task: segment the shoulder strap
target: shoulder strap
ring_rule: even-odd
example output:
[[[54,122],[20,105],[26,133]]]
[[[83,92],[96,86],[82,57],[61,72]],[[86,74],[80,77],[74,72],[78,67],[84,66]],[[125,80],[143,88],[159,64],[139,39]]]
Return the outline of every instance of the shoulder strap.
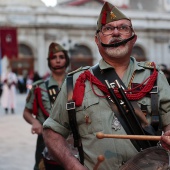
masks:
[[[150,93],[151,95],[151,124],[155,130],[157,134],[157,135],[161,135],[162,133],[162,124],[159,113],[159,107],[158,96],[158,92],[157,79],[152,90]],[[151,69],[151,73],[153,72]]]
[[[73,74],[69,74],[71,75],[68,75],[66,80],[67,86],[67,97],[68,101],[66,107],[67,112],[68,110],[69,123],[73,134],[74,142],[74,147],[77,147],[79,152],[80,161],[84,166],[84,158],[83,147],[81,141],[81,140],[78,129],[76,117],[75,104],[76,103],[72,100],[73,92]]]
[[[44,83],[44,80],[40,79],[42,80],[39,80],[33,83],[32,86],[34,87],[35,85],[35,87],[40,85],[40,84]]]

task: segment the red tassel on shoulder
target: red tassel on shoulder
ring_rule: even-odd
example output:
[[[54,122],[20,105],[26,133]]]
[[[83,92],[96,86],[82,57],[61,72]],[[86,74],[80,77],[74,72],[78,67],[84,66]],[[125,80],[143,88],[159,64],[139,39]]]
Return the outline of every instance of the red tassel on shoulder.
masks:
[[[109,94],[109,92],[106,86],[107,85],[102,84],[94,75],[90,74],[92,73],[88,70],[79,75],[78,79],[76,81],[75,86],[73,92],[73,96],[72,98],[74,102],[75,100],[75,104],[77,107],[81,106],[83,101],[85,89],[85,82],[86,80],[90,81],[91,86],[94,93],[96,95],[100,97],[104,97],[108,96]],[[125,90],[127,98],[130,100],[138,100],[144,97],[148,93],[151,91],[157,78],[158,74],[154,63],[152,63],[154,66],[154,70],[152,74],[141,83],[138,87],[142,87],[140,91],[136,91],[136,87],[132,89]],[[106,96],[103,96],[96,94],[95,90],[93,89],[93,85],[96,85]],[[121,98],[121,96],[118,92],[117,89],[114,89],[115,93],[118,98]]]
[[[76,81],[75,87],[73,91],[73,95],[72,99],[75,101],[76,106],[81,106],[82,104],[82,103],[84,96],[85,86],[86,76],[83,72]]]
[[[49,117],[49,114],[46,110],[43,105],[41,91],[42,90],[38,87],[36,87],[34,91],[35,97],[33,104],[33,114],[36,115],[38,114],[38,108],[40,108],[43,114],[47,117]]]
[[[49,114],[44,107],[42,100],[41,89],[39,88],[37,88],[37,98],[39,106],[41,110],[46,117],[49,117]]]
[[[37,94],[35,93],[37,93],[35,89],[34,92],[35,97],[33,103],[33,113],[36,117],[38,113],[38,108],[37,97],[36,99]]]

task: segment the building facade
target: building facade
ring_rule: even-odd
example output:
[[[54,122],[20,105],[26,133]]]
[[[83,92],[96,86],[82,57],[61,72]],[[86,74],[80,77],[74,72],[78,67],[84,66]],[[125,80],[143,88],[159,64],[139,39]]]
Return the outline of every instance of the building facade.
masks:
[[[36,71],[42,76],[46,74],[49,70],[47,66],[47,61],[48,47],[51,42],[57,42],[62,44],[69,52],[71,63],[69,70],[73,70],[81,66],[89,65],[93,65],[101,58],[94,40],[97,19],[103,4],[103,0],[87,0],[81,1],[77,0],[71,1],[65,0],[62,1],[58,0],[58,5],[55,7],[47,7],[39,0],[31,0],[27,1],[19,0],[0,0],[0,26],[16,27],[18,35],[19,54],[17,58],[10,59],[10,63],[13,69],[19,74],[29,74],[29,72]],[[133,24],[135,31],[138,36],[138,39],[133,50],[133,56],[140,60],[147,60],[154,61],[158,64],[165,63],[170,67],[170,62],[169,58],[170,54],[170,24],[168,24],[170,21],[170,2],[167,0],[162,1],[158,0],[149,1],[145,0],[119,0],[116,5],[120,7],[124,13],[132,19]]]

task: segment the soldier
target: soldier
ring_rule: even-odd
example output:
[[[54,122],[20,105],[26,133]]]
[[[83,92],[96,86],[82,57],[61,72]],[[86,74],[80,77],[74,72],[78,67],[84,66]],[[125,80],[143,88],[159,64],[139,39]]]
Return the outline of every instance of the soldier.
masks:
[[[140,140],[118,139],[114,139],[106,138],[101,140],[96,137],[99,131],[108,134],[120,134],[125,135],[129,134],[136,135],[152,135],[161,134],[160,125],[160,119],[162,120],[161,124],[164,131],[169,137],[170,119],[170,92],[168,83],[163,73],[157,69],[153,62],[137,62],[131,55],[132,50],[137,38],[130,19],[117,8],[108,2],[105,2],[97,22],[97,29],[95,37],[95,41],[97,45],[102,58],[97,65],[80,69],[74,72],[69,74],[66,82],[64,83],[53,108],[53,112],[43,125],[44,129],[43,135],[46,143],[51,153],[55,159],[59,159],[66,170],[83,170],[97,168],[100,170],[118,170],[123,164],[136,155],[143,149],[149,148],[158,144],[148,140],[144,141]],[[71,155],[65,140],[71,130],[76,131],[77,134],[75,143],[82,152],[79,152],[80,162]],[[162,144],[166,149],[170,149],[170,140],[164,136],[159,138]],[[96,164],[98,155],[103,155],[105,159],[101,164]],[[70,77],[73,77],[73,96],[70,97],[71,92],[70,87]],[[73,117],[76,112],[77,126],[72,127],[74,122]]]
[[[39,170],[39,164],[42,158],[43,158],[42,153],[45,147],[44,141],[42,135],[42,125],[43,123],[50,114],[51,110],[52,107],[63,82],[66,76],[66,70],[69,64],[69,58],[67,52],[62,46],[54,42],[50,44],[49,49],[47,61],[48,61],[48,67],[49,67],[51,71],[51,75],[49,79],[45,81],[44,80],[40,80],[33,83],[32,88],[29,92],[28,96],[27,96],[25,108],[23,114],[24,119],[30,124],[32,125],[31,132],[38,135],[36,147],[36,155],[35,153],[36,162],[34,168],[34,170]],[[59,165],[58,161],[54,167],[60,169],[64,169]],[[47,169],[45,170],[53,170],[51,169],[45,168]]]

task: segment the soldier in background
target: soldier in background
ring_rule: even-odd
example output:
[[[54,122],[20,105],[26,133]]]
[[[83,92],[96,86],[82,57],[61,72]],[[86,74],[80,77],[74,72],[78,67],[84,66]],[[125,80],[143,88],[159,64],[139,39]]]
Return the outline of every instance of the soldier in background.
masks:
[[[44,159],[45,169],[48,170],[58,169],[59,170],[63,170],[63,169],[58,162],[51,160],[50,157],[43,157],[42,153],[44,150],[45,146],[42,134],[42,130],[43,130],[42,126],[44,122],[48,117],[50,114],[57,95],[66,76],[66,70],[69,65],[69,58],[66,50],[59,44],[53,42],[53,43],[50,44],[49,49],[47,60],[48,62],[48,67],[50,68],[51,72],[49,79],[45,80],[45,81],[41,79],[33,83],[26,100],[26,103],[25,108],[23,114],[24,119],[30,124],[32,125],[31,132],[38,135],[36,147],[36,155],[35,153],[36,162],[34,168],[34,170],[40,170],[38,169],[43,167],[41,162],[43,158]]]

